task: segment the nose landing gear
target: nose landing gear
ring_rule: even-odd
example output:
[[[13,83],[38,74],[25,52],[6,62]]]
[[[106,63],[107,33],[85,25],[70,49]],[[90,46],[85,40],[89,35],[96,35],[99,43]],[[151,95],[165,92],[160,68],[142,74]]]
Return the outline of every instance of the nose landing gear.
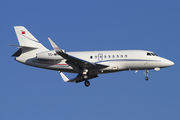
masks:
[[[147,81],[149,79],[148,76],[149,70],[147,70],[149,69],[145,70],[145,76],[146,74],[145,80]]]
[[[89,77],[87,73],[88,73],[88,69],[86,68],[84,68],[83,71],[83,79],[85,80],[84,84],[87,88],[90,84],[90,82],[88,80]]]

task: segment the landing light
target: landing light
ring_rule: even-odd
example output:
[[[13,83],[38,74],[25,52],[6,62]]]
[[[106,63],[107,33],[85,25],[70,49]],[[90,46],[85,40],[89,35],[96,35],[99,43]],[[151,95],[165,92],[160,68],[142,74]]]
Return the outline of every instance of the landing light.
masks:
[[[155,71],[160,71],[160,68],[154,68]]]
[[[118,69],[118,67],[112,67],[113,71],[114,70]]]

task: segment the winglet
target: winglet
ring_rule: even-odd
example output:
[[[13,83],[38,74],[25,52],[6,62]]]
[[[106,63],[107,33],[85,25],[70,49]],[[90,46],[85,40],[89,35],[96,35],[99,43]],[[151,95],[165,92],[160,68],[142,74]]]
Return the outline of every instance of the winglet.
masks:
[[[68,59],[69,55],[67,54],[62,50],[53,42],[51,38],[48,38],[53,48],[57,54],[66,59]]]
[[[48,39],[50,42],[53,48],[56,52],[63,52],[53,41],[51,38],[48,38]]]
[[[59,73],[64,81],[65,82],[69,82],[70,81],[60,70]]]

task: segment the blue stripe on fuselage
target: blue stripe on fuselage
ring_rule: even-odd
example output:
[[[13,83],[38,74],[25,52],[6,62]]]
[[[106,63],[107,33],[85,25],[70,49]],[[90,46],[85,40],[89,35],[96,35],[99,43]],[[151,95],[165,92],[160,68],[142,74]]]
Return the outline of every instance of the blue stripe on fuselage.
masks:
[[[110,60],[107,60],[96,62],[95,63],[107,62],[112,61],[161,61],[159,60],[152,60],[138,59],[114,59]]]

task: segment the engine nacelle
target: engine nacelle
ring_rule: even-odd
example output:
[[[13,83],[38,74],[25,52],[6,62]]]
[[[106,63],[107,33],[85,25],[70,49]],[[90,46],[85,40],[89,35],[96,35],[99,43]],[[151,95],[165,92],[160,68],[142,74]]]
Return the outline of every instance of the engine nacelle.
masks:
[[[36,59],[45,60],[60,60],[65,59],[59,55],[54,51],[46,51],[48,52],[43,52],[36,54]]]

